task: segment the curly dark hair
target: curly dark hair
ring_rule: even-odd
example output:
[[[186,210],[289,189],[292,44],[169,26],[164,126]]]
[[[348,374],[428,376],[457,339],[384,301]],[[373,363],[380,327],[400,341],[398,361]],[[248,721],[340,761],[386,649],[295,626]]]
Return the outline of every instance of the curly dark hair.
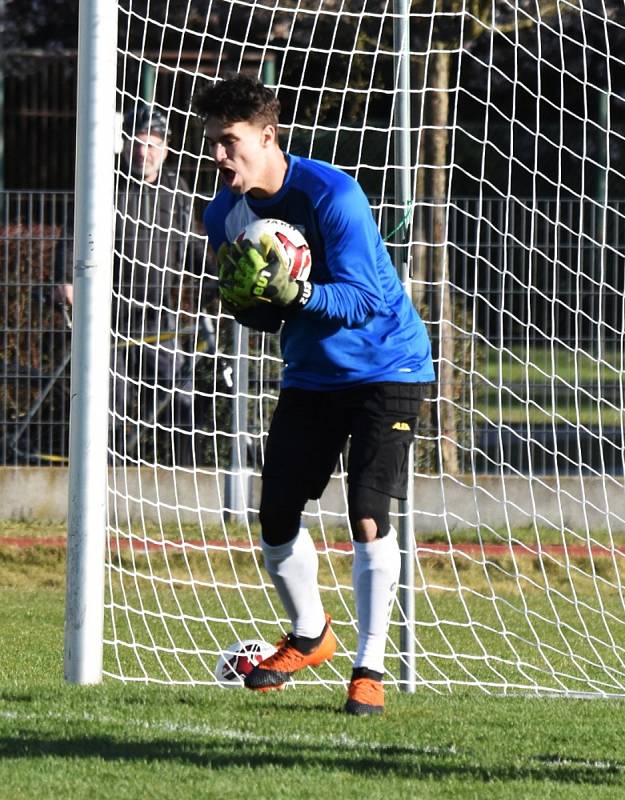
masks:
[[[196,93],[193,100],[193,108],[204,123],[209,118],[214,118],[223,123],[232,123],[242,121],[258,123],[264,125],[273,125],[277,128],[279,123],[280,103],[273,92],[256,79],[246,75],[236,74],[212,85],[205,86]]]

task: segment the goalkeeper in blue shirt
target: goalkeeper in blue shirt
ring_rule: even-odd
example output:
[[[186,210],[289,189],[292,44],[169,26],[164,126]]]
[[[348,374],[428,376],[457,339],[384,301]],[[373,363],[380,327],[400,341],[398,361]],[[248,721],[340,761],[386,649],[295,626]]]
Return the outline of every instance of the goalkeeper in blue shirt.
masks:
[[[204,122],[207,145],[224,185],[204,213],[205,228],[219,263],[219,284],[222,303],[242,324],[262,330],[281,330],[283,379],[266,446],[259,514],[265,565],[293,627],[275,654],[256,667],[245,679],[247,688],[262,691],[282,686],[296,671],[331,659],[337,646],[329,615],[324,612],[317,581],[318,559],[315,545],[300,519],[307,500],[320,497],[348,440],[348,512],[354,542],[353,581],[359,636],[345,711],[357,715],[380,714],[384,708],[383,674],[386,639],[400,571],[400,550],[389,516],[391,498],[406,498],[408,453],[412,442],[423,385],[435,380],[427,331],[399,281],[361,188],[349,175],[326,163],[282,152],[278,142],[279,103],[274,93],[252,78],[238,75],[206,88],[195,99],[195,109]],[[258,218],[278,218],[300,229],[311,247],[312,269],[307,281],[293,280],[268,239],[258,248],[234,240],[247,224]]]

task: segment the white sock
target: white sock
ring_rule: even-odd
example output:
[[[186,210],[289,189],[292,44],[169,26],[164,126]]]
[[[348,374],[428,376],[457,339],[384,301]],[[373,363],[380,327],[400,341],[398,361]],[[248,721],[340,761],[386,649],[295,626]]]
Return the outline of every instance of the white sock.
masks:
[[[354,667],[364,667],[379,672],[384,672],[384,658],[391,611],[395,597],[400,572],[401,558],[395,530],[392,527],[387,536],[370,542],[354,542],[354,551],[352,575],[359,632],[358,647]]]
[[[283,545],[271,546],[262,541],[262,548],[266,567],[293,627],[293,633],[297,636],[313,638],[319,636],[325,625],[325,616],[317,582],[318,564],[318,557],[316,549],[307,529],[301,528],[297,536],[292,540]]]

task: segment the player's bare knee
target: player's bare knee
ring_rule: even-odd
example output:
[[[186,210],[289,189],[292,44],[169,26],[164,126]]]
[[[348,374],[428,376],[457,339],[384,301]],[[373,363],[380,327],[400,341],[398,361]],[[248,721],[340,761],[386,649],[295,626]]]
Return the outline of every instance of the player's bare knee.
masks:
[[[364,518],[356,521],[352,523],[352,532],[354,541],[361,542],[370,542],[378,538],[378,526],[375,520],[371,518]]]
[[[350,484],[348,494],[348,501],[349,517],[354,540],[360,542],[372,541],[376,538],[382,538],[388,534],[390,529],[390,495],[365,487]]]

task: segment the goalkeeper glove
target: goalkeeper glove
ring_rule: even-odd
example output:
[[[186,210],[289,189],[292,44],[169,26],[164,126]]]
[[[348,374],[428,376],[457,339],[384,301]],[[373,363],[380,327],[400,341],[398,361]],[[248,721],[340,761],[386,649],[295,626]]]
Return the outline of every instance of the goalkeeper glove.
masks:
[[[254,295],[260,299],[281,307],[301,308],[309,301],[312,294],[313,287],[311,282],[293,279],[290,275],[290,266],[281,256],[278,250],[274,247],[271,237],[264,233],[260,238],[260,242],[263,252],[264,264],[255,279],[252,291]]]
[[[256,300],[251,296],[251,292],[246,295],[238,284],[234,284],[239,272],[239,260],[246,258],[240,245],[236,242],[231,246],[224,242],[220,247],[217,254],[219,270],[219,291],[221,302],[227,312],[235,315],[240,312],[252,307],[256,304]]]
[[[247,306],[251,302],[265,301],[282,308],[302,308],[312,296],[312,286],[311,282],[294,280],[290,277],[288,264],[283,261],[274,247],[270,235],[261,235],[260,240],[261,252],[248,241],[236,245],[238,254],[232,278],[233,287],[229,296],[232,302]]]

